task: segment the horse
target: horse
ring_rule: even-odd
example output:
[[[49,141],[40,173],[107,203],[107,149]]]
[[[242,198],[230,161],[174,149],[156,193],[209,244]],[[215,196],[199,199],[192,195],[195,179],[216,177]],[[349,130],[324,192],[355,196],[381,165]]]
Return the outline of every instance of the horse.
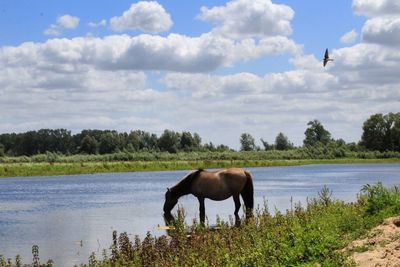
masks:
[[[242,198],[246,209],[246,218],[251,217],[254,204],[254,191],[252,178],[250,173],[240,168],[231,168],[212,172],[210,172],[203,169],[199,169],[186,175],[181,181],[171,188],[167,188],[167,192],[165,194],[165,202],[163,207],[164,213],[164,218],[172,218],[171,211],[177,203],[179,198],[185,195],[192,194],[199,200],[200,222],[204,225],[205,217],[205,198],[217,201],[221,201],[233,197],[235,208],[234,213],[236,221],[236,224],[240,224],[240,220],[238,213],[241,206],[239,194]]]

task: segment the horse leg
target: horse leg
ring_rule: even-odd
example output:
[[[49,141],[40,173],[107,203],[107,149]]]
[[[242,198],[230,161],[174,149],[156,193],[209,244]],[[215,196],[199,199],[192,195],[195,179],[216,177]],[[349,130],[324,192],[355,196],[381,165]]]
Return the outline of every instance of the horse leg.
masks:
[[[235,219],[235,224],[236,226],[240,226],[240,218],[238,214],[239,210],[241,206],[239,195],[233,195],[233,197],[235,205],[235,213],[234,211]]]
[[[205,202],[204,198],[200,197],[198,197],[199,202],[200,206],[199,210],[200,212],[200,223],[203,224],[205,223]]]
[[[234,214],[237,215],[238,215],[239,210],[241,206],[239,195],[233,195],[233,199],[235,204],[235,209]]]

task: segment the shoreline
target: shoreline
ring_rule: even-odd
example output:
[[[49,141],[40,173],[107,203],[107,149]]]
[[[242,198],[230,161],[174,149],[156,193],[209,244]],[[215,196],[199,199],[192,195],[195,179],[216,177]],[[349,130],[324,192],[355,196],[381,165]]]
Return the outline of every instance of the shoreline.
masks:
[[[206,169],[213,168],[244,167],[269,167],[292,166],[296,166],[318,164],[372,164],[395,163],[400,163],[400,158],[374,159],[346,158],[341,158],[337,159],[299,159],[277,160],[192,160],[154,161],[119,161],[99,162],[95,161],[91,162],[78,162],[68,163],[60,162],[20,163],[0,163],[0,178],[43,176],[70,175],[121,172],[165,171],[184,170],[202,168]]]

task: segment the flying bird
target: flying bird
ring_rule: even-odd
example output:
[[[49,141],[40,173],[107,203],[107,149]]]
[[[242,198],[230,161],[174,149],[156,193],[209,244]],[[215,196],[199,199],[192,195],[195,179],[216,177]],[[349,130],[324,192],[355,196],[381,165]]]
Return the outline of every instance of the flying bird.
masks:
[[[327,65],[328,61],[333,61],[333,59],[329,58],[329,56],[328,49],[326,49],[323,61],[323,66],[325,67]]]

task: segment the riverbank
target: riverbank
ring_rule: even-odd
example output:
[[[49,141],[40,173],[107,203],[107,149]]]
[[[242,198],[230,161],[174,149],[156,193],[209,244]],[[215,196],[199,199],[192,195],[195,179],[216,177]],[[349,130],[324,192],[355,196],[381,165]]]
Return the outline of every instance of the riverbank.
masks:
[[[400,158],[373,159],[351,158],[338,158],[336,159],[296,159],[260,160],[255,159],[245,160],[190,160],[170,160],[148,161],[114,161],[106,162],[102,161],[70,162],[29,162],[7,163],[0,163],[0,177],[33,176],[71,175],[76,174],[87,174],[99,173],[122,172],[151,171],[182,170],[202,168],[208,169],[213,168],[244,167],[261,167],[284,166],[294,166],[316,164],[347,164],[380,163],[400,163]]]
[[[217,230],[210,230],[196,224],[190,226],[184,225],[184,212],[179,210],[173,231],[168,236],[154,237],[149,234],[141,241],[137,236],[133,243],[125,232],[118,237],[114,232],[111,254],[103,253],[103,258],[99,260],[94,252],[89,259],[89,264],[83,266],[301,266],[366,266],[356,258],[354,252],[366,251],[370,249],[369,244],[353,245],[358,244],[356,240],[364,237],[368,238],[369,230],[379,224],[386,218],[399,214],[400,193],[397,187],[386,188],[379,184],[364,186],[356,203],[346,203],[342,201],[330,199],[330,190],[325,187],[319,192],[319,197],[308,201],[305,207],[299,204],[284,213],[278,213],[272,216],[266,208],[256,210],[254,218],[238,227],[234,227],[233,222],[221,222]],[[381,240],[384,245],[388,245],[388,240],[396,243],[399,239],[398,223],[391,223],[390,229],[396,228],[387,240]],[[392,247],[388,246],[382,257],[394,258],[394,250],[398,250],[398,244]],[[378,227],[378,232],[383,231],[382,227]],[[382,255],[374,253],[371,257]]]

